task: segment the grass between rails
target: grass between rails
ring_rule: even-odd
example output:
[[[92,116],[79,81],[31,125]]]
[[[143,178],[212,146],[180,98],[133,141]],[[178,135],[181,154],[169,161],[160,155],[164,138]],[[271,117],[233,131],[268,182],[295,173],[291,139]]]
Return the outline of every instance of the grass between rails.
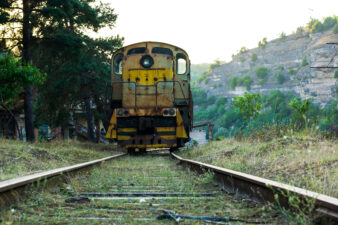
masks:
[[[270,133],[264,134],[270,138],[232,138],[219,141],[214,141],[205,145],[192,148],[188,148],[180,153],[181,156],[187,158],[238,171],[285,183],[338,198],[338,142],[334,139],[325,139],[310,132],[303,131],[298,133],[289,134],[282,137],[275,137]]]
[[[34,143],[30,143],[5,139],[0,139],[0,180],[6,180],[37,172],[48,170],[71,165],[109,156],[120,152],[114,145],[98,144],[85,143],[71,140],[67,141]]]
[[[208,173],[198,176],[191,172],[177,167],[174,161],[166,157],[147,156],[129,156],[107,162],[100,166],[71,178],[57,187],[34,194],[25,202],[21,204],[2,214],[3,221],[10,222],[14,224],[128,224],[173,224],[174,220],[157,220],[156,217],[163,214],[162,209],[171,210],[179,214],[198,216],[234,217],[252,221],[268,221],[272,224],[289,224],[288,220],[270,207],[233,196],[220,191],[219,187],[215,186],[212,181],[212,174]],[[185,192],[192,195],[182,198],[173,197],[169,198],[139,198],[127,197],[122,199],[105,197],[101,198],[95,197],[90,197],[91,201],[87,203],[66,203],[66,199],[73,196],[79,196],[81,192],[91,192],[89,191],[104,192],[158,192],[162,193]],[[206,224],[202,220],[179,220],[179,224]],[[214,192],[216,196],[197,196],[202,192]],[[237,221],[230,224],[243,224]]]

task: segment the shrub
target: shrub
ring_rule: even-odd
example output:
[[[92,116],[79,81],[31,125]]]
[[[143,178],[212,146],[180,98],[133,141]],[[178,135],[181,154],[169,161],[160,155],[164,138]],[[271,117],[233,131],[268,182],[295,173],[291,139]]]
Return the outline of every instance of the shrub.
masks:
[[[254,62],[258,61],[257,60],[257,55],[254,53],[252,53],[251,57],[251,61]]]
[[[204,81],[205,85],[206,83],[207,85],[210,80],[210,78],[208,76]]]
[[[260,108],[261,110],[262,104],[258,102],[260,101],[261,97],[260,93],[253,94],[249,94],[246,92],[245,91],[244,96],[237,96],[235,97],[234,106],[239,108],[242,114],[243,114],[243,118],[246,120],[250,119],[259,114]]]
[[[338,70],[336,70],[334,74],[334,78],[338,78]]]
[[[334,27],[333,32],[334,34],[338,34],[338,22]]]
[[[260,79],[259,83],[261,84],[265,83],[266,79],[268,75],[268,69],[265,67],[258,67],[255,71],[256,76]]]
[[[278,70],[283,71],[284,71],[284,66],[283,65],[279,65],[277,68]]]
[[[276,72],[274,75],[277,80],[279,84],[283,84],[284,83],[286,79],[283,75],[284,74],[279,73],[281,72]]]
[[[305,55],[302,59],[301,67],[302,66],[303,67],[308,65],[307,58]]]
[[[267,44],[267,38],[265,37],[260,41],[258,43],[258,47],[263,48],[261,49],[265,49],[265,48]]]
[[[250,90],[251,89],[251,85],[253,82],[251,78],[249,78],[251,77],[247,75],[245,76],[241,78],[240,77],[239,84],[241,86],[245,86],[247,90]]]
[[[304,32],[304,27],[301,26],[296,29],[296,34],[300,34]]]
[[[237,77],[232,77],[229,82],[229,86],[231,90],[234,90],[235,89],[237,85],[238,79]]]
[[[248,50],[248,48],[243,46],[244,47],[241,47],[240,51],[239,49],[239,54],[243,54],[247,52]]]
[[[282,32],[279,37],[283,42],[286,38],[286,33],[284,32]]]
[[[318,32],[323,32],[327,30],[328,30],[333,27],[337,24],[337,20],[336,16],[331,16],[333,17],[326,17],[322,22],[317,19],[315,19],[311,18],[310,22],[308,22],[307,27],[311,33]]]
[[[225,97],[221,97],[217,99],[216,104],[218,106],[225,105],[227,102],[227,98]]]
[[[215,103],[216,99],[216,97],[214,96],[210,96],[207,101],[209,106],[210,105],[211,105]]]
[[[296,72],[294,69],[290,68],[288,72],[290,75],[294,75]]]

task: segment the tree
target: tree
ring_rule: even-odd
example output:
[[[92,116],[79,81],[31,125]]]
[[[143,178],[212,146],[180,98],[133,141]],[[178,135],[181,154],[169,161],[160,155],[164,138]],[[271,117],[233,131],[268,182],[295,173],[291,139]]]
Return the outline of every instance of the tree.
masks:
[[[260,66],[262,67],[258,67],[255,71],[256,76],[260,79],[260,83],[263,84],[265,82],[268,75],[268,68],[264,67]]]
[[[261,49],[265,49],[265,48],[267,44],[267,38],[265,37],[260,41],[258,43],[258,47],[263,48]]]
[[[234,106],[240,109],[241,112],[245,120],[249,120],[258,115],[262,105],[259,101],[261,99],[261,95],[259,93],[253,94],[249,94],[246,92],[245,91],[244,96],[236,96],[234,99]]]
[[[294,98],[289,104],[289,106],[293,108],[296,112],[297,113],[302,116],[306,129],[307,127],[307,122],[306,113],[309,109],[310,105],[310,101],[307,99],[303,101],[300,101],[296,98]]]
[[[20,93],[24,91],[24,87],[28,84],[42,84],[45,79],[45,74],[41,73],[37,68],[30,65],[31,64],[22,65],[21,59],[15,58],[10,52],[3,57],[0,57],[0,84],[1,82],[0,91],[0,102],[5,105],[10,107],[18,98]]]
[[[81,103],[79,96],[79,89],[87,90],[87,84],[89,84],[88,89],[89,98],[92,98],[94,92],[100,89],[100,93],[96,93],[97,97],[105,88],[105,83],[102,81],[100,88],[92,88],[93,84],[85,77],[90,76],[95,73],[100,74],[104,71],[109,78],[109,57],[113,50],[121,46],[123,39],[119,37],[111,37],[104,40],[94,40],[85,35],[84,32],[92,31],[96,32],[100,29],[106,27],[112,28],[116,21],[117,16],[112,8],[107,4],[98,4],[93,0],[66,0],[62,1],[54,0],[38,0],[34,1],[22,0],[22,2],[11,1],[7,0],[5,4],[0,5],[3,13],[1,18],[7,18],[6,27],[7,31],[14,31],[0,35],[19,41],[13,42],[21,49],[23,49],[22,54],[26,60],[29,59],[43,71],[48,73],[47,81],[43,89],[39,89],[39,102],[40,106],[46,105],[48,110],[44,111],[52,114],[50,115],[38,115],[40,119],[44,118],[52,119],[55,125],[61,125],[61,121],[67,121],[65,118],[71,108]],[[21,23],[23,28],[28,27],[28,29],[23,29],[22,35],[17,35],[20,28],[15,31],[15,21]],[[25,56],[27,53],[30,59]],[[100,68],[103,62],[104,67]],[[22,17],[20,12],[24,12]],[[96,98],[100,101],[100,96]],[[99,63],[98,60],[104,60]]]
[[[1,82],[0,91],[0,106],[9,112],[12,116],[18,127],[18,123],[13,113],[11,112],[10,107],[14,102],[18,100],[19,94],[23,92],[25,87],[28,85],[33,85],[42,84],[45,79],[45,74],[40,73],[40,72],[37,68],[30,65],[31,64],[22,65],[22,62],[17,58],[15,58],[10,52],[1,58],[0,56],[0,84]]]

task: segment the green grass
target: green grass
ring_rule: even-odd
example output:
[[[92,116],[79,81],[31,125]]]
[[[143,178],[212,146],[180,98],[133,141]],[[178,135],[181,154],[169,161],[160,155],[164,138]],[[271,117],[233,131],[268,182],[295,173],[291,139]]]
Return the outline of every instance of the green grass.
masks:
[[[173,224],[174,220],[156,220],[157,216],[163,214],[162,209],[171,210],[179,214],[201,216],[234,217],[254,221],[271,221],[271,224],[289,224],[287,218],[283,216],[268,206],[252,202],[220,191],[219,187],[213,184],[213,176],[209,173],[198,175],[177,166],[175,161],[170,160],[169,156],[148,156],[129,156],[107,162],[88,171],[67,179],[57,187],[32,194],[30,198],[20,205],[12,206],[12,210],[5,211],[0,216],[4,221],[16,224],[111,224]],[[152,198],[143,200],[130,198],[124,199],[93,199],[88,203],[81,204],[73,203],[65,203],[65,200],[71,196],[77,196],[83,191],[112,192],[185,192],[190,193],[189,198],[180,198],[160,199]],[[202,221],[193,220],[181,220],[179,224],[206,224]],[[200,197],[196,194],[201,192],[215,192],[216,196],[208,197]],[[98,218],[93,220],[83,220],[87,217]],[[143,218],[148,220],[134,220],[138,218]],[[241,224],[234,222],[233,224]]]
[[[232,138],[219,141],[214,141],[204,146],[200,146],[188,149],[187,151],[182,151],[181,156],[230,169],[243,172],[292,185],[338,198],[338,144],[336,139],[325,139],[310,132],[302,132],[298,133],[290,133],[283,136],[274,138],[272,133],[264,134],[267,138],[246,138],[242,137],[241,139]]]
[[[0,180],[5,180],[33,173],[71,165],[108,156],[117,153],[116,146],[111,145],[99,144],[83,143],[75,141],[69,141],[34,143],[29,143],[20,141],[16,141],[4,139],[0,139]]]

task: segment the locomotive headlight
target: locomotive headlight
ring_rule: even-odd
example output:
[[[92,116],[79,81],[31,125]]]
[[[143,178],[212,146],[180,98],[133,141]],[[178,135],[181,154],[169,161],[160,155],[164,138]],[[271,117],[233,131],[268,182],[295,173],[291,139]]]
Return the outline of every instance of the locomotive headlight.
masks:
[[[162,114],[163,112],[163,116],[170,116],[168,117],[172,116],[176,116],[176,109],[170,108],[172,109],[165,108],[164,110],[163,108]]]
[[[170,109],[169,112],[170,115],[172,116],[176,115],[176,110],[174,109]]]
[[[152,57],[148,55],[146,55],[142,57],[140,61],[140,64],[145,68],[150,68],[153,64],[154,62]]]

